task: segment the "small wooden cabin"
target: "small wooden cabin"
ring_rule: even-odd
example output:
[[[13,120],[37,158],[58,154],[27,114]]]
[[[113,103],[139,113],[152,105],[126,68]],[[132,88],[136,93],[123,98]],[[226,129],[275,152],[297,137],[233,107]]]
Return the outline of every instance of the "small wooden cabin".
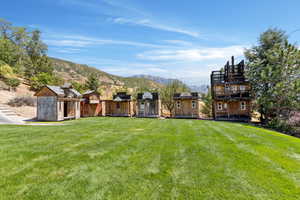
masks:
[[[220,120],[243,121],[247,121],[251,120],[251,102],[252,98],[251,93],[251,86],[248,80],[246,79],[244,69],[244,61],[242,61],[236,65],[234,63],[234,57],[232,57],[231,65],[228,61],[222,71],[213,71],[211,75],[211,85],[213,104],[212,106],[213,110],[213,116],[215,120]]]
[[[137,98],[136,108],[137,112],[137,117],[160,117],[161,115],[161,102],[158,93],[152,93],[146,92],[144,93],[138,93]]]
[[[80,108],[81,94],[77,91],[69,84],[66,84],[60,87],[58,86],[51,86],[47,85],[42,88],[37,92],[36,92],[35,96],[37,96],[37,120],[44,121],[60,121],[68,119],[76,119],[80,118]]]
[[[81,101],[81,117],[90,117],[101,116],[105,116],[105,101],[101,101],[100,96],[100,94],[96,91],[87,91],[82,95],[83,97],[83,101]]]
[[[134,103],[132,99],[131,95],[126,94],[126,92],[120,92],[115,95],[113,95],[113,100],[109,100],[105,101],[106,116],[117,116],[130,117],[134,115]]]
[[[173,99],[175,104],[174,113],[174,117],[177,118],[200,118],[201,114],[200,110],[201,104],[201,99],[200,94],[195,92],[189,93],[190,92],[187,92],[183,93],[175,93]]]

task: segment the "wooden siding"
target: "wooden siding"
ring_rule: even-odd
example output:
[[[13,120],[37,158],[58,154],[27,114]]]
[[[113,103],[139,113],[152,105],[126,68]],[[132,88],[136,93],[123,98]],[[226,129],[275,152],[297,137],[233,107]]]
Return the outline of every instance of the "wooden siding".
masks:
[[[174,114],[176,118],[200,118],[200,107],[201,101],[199,100],[186,99],[184,100],[175,100],[175,105]],[[193,100],[195,103],[195,108],[192,108],[192,104]],[[178,109],[177,102],[180,102],[180,106]]]
[[[224,119],[225,118],[230,118],[235,119],[240,117],[241,118],[245,118],[245,120],[248,116],[250,119],[251,113],[251,101],[215,101],[213,105],[214,105],[215,117],[216,119],[220,118]],[[243,110],[241,108],[241,102],[245,102],[246,108],[247,109]],[[218,107],[219,102],[222,106],[222,107],[221,111]],[[227,104],[227,108],[223,105]]]
[[[133,116],[134,114],[134,103],[131,101],[123,101],[119,102],[113,101],[106,101],[106,106],[105,104],[106,111],[106,115],[109,116]]]
[[[53,91],[46,87],[43,87],[42,89],[35,94],[35,96],[39,96],[37,97],[42,96],[57,96]]]
[[[54,96],[38,96],[37,99],[37,119],[41,121],[56,121],[58,120],[57,113],[57,98]]]
[[[136,112],[138,117],[160,117],[161,115],[161,104],[160,100],[154,100],[156,101],[150,100],[138,100],[138,102],[136,104]]]
[[[85,102],[81,102],[81,116],[84,117],[88,117],[103,116],[103,102],[98,103],[94,104],[90,104]]]

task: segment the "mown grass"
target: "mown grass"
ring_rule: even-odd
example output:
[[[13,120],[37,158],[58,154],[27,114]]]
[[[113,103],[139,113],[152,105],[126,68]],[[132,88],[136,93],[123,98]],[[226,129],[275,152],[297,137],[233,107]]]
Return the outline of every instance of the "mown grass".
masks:
[[[67,122],[62,126],[0,126],[0,199],[91,199],[243,199],[300,199],[300,140],[295,138],[271,131],[243,124],[223,122],[172,119],[168,120],[149,119],[113,118],[91,118]]]

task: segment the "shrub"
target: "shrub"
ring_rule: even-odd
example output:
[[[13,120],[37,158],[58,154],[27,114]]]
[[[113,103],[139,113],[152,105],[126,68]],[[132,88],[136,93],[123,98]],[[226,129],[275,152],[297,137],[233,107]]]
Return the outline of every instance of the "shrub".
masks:
[[[21,82],[19,79],[15,78],[8,78],[4,79],[4,81],[10,88],[11,89],[15,90],[20,84]]]
[[[275,130],[289,134],[292,134],[294,131],[294,127],[287,122],[287,121],[276,118],[275,118],[271,120],[267,123],[267,127]]]
[[[8,105],[15,107],[28,106],[35,106],[36,104],[36,98],[29,96],[18,96],[20,97],[16,97],[10,100],[9,99]]]
[[[5,78],[13,78],[14,76],[13,70],[9,65],[5,64],[4,64],[0,66],[0,77]]]
[[[300,112],[293,112],[291,115],[290,119],[289,117],[289,122],[288,123],[293,126],[297,126],[300,127]]]

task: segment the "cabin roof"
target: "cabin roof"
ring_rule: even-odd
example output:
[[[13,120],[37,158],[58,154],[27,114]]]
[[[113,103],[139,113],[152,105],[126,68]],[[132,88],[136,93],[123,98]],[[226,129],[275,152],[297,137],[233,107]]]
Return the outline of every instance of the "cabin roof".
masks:
[[[46,85],[47,89],[48,88],[58,96],[64,96],[64,94],[65,94],[63,89],[62,88],[58,86],[54,86]]]
[[[153,93],[147,92],[143,93],[138,93],[137,98],[139,100],[143,100],[147,99],[154,100],[158,100],[159,98],[159,94],[156,92]]]
[[[173,97],[175,99],[179,99],[177,100],[182,99],[200,99],[200,94],[198,92],[194,92],[188,93],[190,92],[185,92],[183,93],[175,93]]]
[[[45,88],[47,88],[52,91],[55,95],[59,97],[68,98],[70,97],[70,93],[74,95],[71,97],[80,98],[82,96],[79,92],[71,87],[69,88],[57,86],[56,86],[47,85],[42,88],[42,89],[37,92],[36,92],[35,96],[45,96],[41,94],[39,95],[38,95],[40,91],[41,91]]]

